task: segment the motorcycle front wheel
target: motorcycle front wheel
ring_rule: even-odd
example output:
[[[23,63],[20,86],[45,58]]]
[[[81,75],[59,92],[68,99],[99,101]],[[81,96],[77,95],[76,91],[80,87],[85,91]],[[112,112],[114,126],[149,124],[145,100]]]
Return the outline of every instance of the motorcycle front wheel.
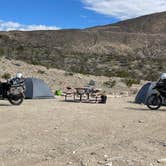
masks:
[[[24,96],[22,95],[18,96],[11,96],[8,98],[9,102],[13,105],[18,105],[22,104],[23,100],[24,100]]]
[[[157,94],[153,94],[147,98],[147,107],[152,110],[156,110],[160,108],[162,104],[162,98],[161,97],[156,95]]]

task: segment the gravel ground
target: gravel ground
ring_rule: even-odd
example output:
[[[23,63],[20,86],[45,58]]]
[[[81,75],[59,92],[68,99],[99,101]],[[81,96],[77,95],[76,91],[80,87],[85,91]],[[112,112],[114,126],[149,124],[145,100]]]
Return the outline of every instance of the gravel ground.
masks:
[[[166,165],[166,136],[166,132],[165,128],[166,124],[166,108],[162,108],[158,111],[150,111],[145,106],[132,103],[134,97],[110,98],[109,96],[107,104],[82,103],[64,102],[62,97],[50,100],[25,100],[21,106],[12,106],[6,101],[1,101],[0,104],[0,165],[5,166],[64,166],[68,165],[75,166],[162,166]]]

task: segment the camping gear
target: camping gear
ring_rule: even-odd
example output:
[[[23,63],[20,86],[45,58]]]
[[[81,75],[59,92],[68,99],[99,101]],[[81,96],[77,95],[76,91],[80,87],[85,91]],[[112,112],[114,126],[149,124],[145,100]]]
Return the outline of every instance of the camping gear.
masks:
[[[150,83],[146,83],[145,86],[144,84],[137,94],[136,98],[135,99],[135,103],[140,104],[146,104],[147,100],[148,97],[152,94],[153,94],[157,93],[155,89],[152,89],[155,87],[156,83],[157,82],[148,82]]]
[[[164,80],[161,80],[155,84],[157,85],[152,89],[154,89],[158,92],[154,94],[151,94],[147,99],[147,107],[152,110],[156,110],[160,108],[162,105],[165,100],[166,102],[166,87],[165,82],[162,81]]]
[[[56,90],[55,93],[56,96],[62,96],[62,91],[60,90]]]
[[[25,98],[28,99],[47,99],[54,98],[54,96],[51,92],[50,88],[48,86],[43,80],[35,78],[26,78],[25,81]]]
[[[19,105],[23,102],[24,96],[24,80],[22,79],[18,80],[18,77],[16,82],[14,77],[13,79],[11,79],[6,82],[0,83],[0,99],[2,100],[6,99],[9,100],[10,103],[14,105]]]
[[[101,95],[101,101],[98,103],[106,104],[107,98],[107,96],[105,95]]]
[[[88,84],[88,86],[95,86],[96,85],[96,81],[92,80],[90,80]]]

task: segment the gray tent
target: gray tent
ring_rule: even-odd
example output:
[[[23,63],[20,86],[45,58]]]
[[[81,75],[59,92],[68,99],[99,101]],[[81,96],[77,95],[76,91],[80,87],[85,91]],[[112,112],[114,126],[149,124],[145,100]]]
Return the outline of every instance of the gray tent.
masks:
[[[150,82],[144,85],[143,86],[138,93],[135,99],[135,103],[139,104],[144,103],[142,104],[146,104],[147,99],[151,94],[155,94],[156,92],[157,91],[152,88],[156,85],[156,82]]]
[[[26,87],[25,94],[25,98],[28,99],[41,99],[54,98],[54,95],[52,94],[50,89],[46,83],[43,82],[45,81],[35,78],[26,78],[25,81],[25,89]]]

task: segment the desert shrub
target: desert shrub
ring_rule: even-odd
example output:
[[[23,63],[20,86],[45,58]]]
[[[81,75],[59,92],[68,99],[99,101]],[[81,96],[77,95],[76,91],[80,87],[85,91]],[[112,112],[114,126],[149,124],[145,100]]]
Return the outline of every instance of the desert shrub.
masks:
[[[120,71],[116,71],[115,75],[118,77],[124,78],[129,77],[129,73],[126,71],[122,70]]]
[[[32,59],[30,63],[34,65],[40,65],[40,62],[38,60],[34,59]]]
[[[3,56],[4,54],[5,53],[3,48],[0,48],[0,56]]]
[[[109,80],[105,82],[104,81],[103,85],[108,88],[111,88],[115,86],[116,85],[116,81],[114,80]]]
[[[19,46],[15,49],[19,52],[23,52],[24,51],[24,47],[23,46]]]
[[[140,84],[140,80],[134,79],[129,79],[127,78],[123,80],[124,83],[129,87],[130,87],[134,84]]]
[[[2,78],[7,80],[7,79],[11,78],[11,74],[9,73],[5,73],[1,76]]]
[[[49,70],[50,69],[50,65],[45,65],[46,69]]]
[[[37,72],[37,73],[41,74],[45,74],[45,71],[39,69]]]
[[[79,68],[78,73],[83,74],[81,75],[85,75],[89,74],[87,69],[85,68],[87,67],[81,66],[80,65],[80,70]]]
[[[66,76],[73,76],[75,74],[72,72],[67,72],[67,71],[63,74]]]
[[[152,71],[152,72],[147,74],[145,77],[146,80],[151,81],[156,81],[159,77],[159,73],[156,71]]]

